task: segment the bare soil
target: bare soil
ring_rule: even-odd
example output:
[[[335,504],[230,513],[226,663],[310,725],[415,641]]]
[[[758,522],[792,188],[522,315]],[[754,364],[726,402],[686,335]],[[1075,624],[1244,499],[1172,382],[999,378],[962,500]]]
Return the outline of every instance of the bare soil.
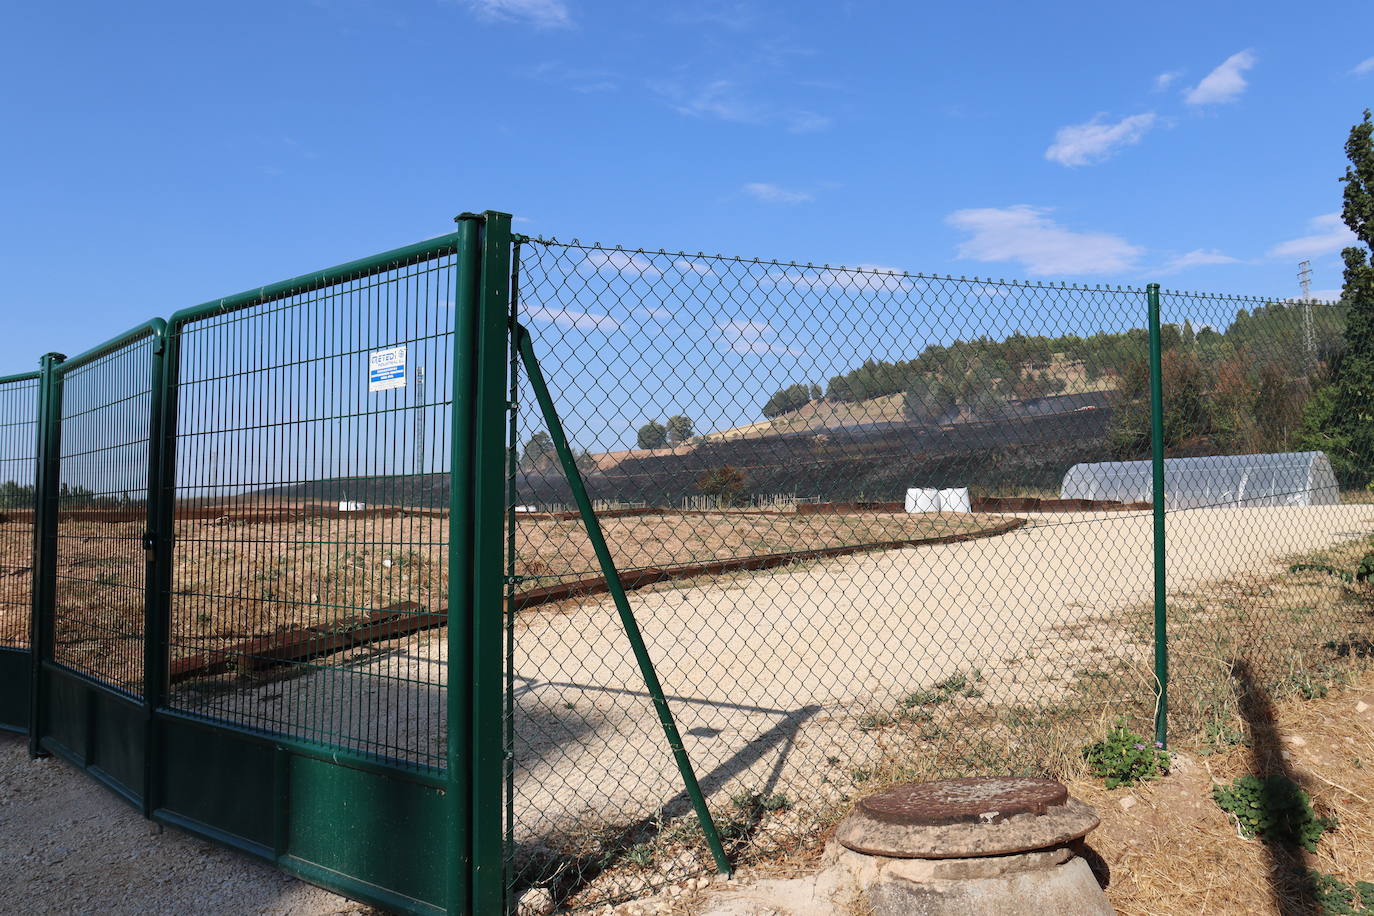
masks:
[[[245,640],[301,628],[344,628],[363,618],[368,611],[406,603],[423,612],[443,612],[446,602],[447,518],[433,514],[351,518],[283,514],[282,521],[240,520],[230,512],[220,517],[183,519],[177,522],[170,638],[172,659],[229,648]],[[606,518],[602,527],[621,570],[696,563],[739,556],[968,533],[1001,521],[991,516],[925,515],[789,516],[728,512]],[[59,538],[55,657],[60,661],[129,690],[137,690],[142,674],[144,558],[141,521],[101,521],[82,519],[62,522]],[[601,574],[580,520],[537,517],[518,520],[516,574],[537,586]],[[14,644],[28,632],[32,529],[28,520],[5,520],[0,529],[0,644]]]
[[[0,910],[30,914],[78,914],[203,916],[336,916],[382,916],[378,911],[286,876],[268,864],[219,847],[172,828],[160,828],[74,768],[56,759],[29,760],[26,739],[0,732],[0,887],[5,888]]]

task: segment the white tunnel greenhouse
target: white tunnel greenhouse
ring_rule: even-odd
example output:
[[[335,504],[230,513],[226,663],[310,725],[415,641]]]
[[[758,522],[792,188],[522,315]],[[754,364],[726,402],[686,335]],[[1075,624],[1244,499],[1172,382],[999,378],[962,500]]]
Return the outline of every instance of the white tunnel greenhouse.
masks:
[[[1334,505],[1340,502],[1338,487],[1329,459],[1322,451],[1178,458],[1164,460],[1165,506],[1170,509],[1230,506],[1299,506]],[[1061,496],[1066,499],[1111,500],[1129,503],[1152,502],[1152,463],[1147,461],[1080,463],[1070,468],[1062,481]]]

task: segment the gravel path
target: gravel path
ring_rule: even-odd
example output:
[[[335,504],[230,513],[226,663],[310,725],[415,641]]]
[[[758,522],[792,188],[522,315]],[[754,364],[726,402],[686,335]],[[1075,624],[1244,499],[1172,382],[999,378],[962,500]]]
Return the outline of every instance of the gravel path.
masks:
[[[72,766],[54,758],[30,761],[25,738],[0,732],[0,904],[0,912],[34,914],[107,914],[111,916],[145,916],[149,914],[228,916],[270,914],[277,916],[366,915],[377,911],[286,876],[269,865],[193,837],[173,828],[159,828]]]

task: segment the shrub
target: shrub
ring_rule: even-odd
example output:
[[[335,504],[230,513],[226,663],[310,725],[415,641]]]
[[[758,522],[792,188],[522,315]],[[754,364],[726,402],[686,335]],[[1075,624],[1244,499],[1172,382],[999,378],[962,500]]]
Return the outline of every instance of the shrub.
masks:
[[[1312,808],[1309,797],[1290,777],[1275,774],[1261,778],[1251,775],[1236,778],[1231,785],[1214,787],[1213,796],[1218,806],[1231,815],[1241,834],[1248,838],[1259,838],[1269,843],[1281,845],[1300,845],[1309,852],[1314,852],[1321,834],[1338,826],[1335,818],[1318,818]]]
[[[1104,740],[1084,747],[1083,754],[1092,774],[1105,779],[1107,789],[1123,786],[1129,787],[1141,782],[1157,778],[1168,771],[1169,755],[1157,744],[1151,745],[1141,736],[1133,732],[1122,721],[1109,730]]]

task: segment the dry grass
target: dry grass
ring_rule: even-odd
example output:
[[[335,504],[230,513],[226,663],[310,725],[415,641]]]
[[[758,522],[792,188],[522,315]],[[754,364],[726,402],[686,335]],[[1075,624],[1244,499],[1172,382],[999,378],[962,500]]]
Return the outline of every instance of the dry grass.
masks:
[[[1111,869],[1109,895],[1120,916],[1251,913],[1324,916],[1315,901],[1309,868],[1345,882],[1374,881],[1374,654],[1374,597],[1319,572],[1287,572],[1228,580],[1175,596],[1171,606],[1171,748],[1180,753],[1174,772],[1161,781],[1109,792],[1085,773],[1082,752],[1123,714],[1146,736],[1154,713],[1150,675],[1151,609],[1140,607],[1082,631],[1060,633],[1056,650],[1073,657],[1071,639],[1088,646],[1104,626],[1124,634],[1126,650],[1077,669],[1064,685],[1047,685],[1044,702],[1009,704],[996,697],[958,694],[935,706],[894,710],[866,724],[879,729],[886,752],[880,762],[850,774],[838,803],[803,805],[763,818],[737,853],[749,877],[795,877],[815,871],[825,844],[855,798],[898,782],[990,773],[1049,775],[1065,780],[1073,792],[1098,807],[1104,822],[1089,842]],[[1276,852],[1259,841],[1242,839],[1211,797],[1212,785],[1242,775],[1287,772],[1309,793],[1319,814],[1336,816],[1341,826],[1322,839],[1315,854]],[[708,860],[689,819],[655,855],[660,859],[692,851],[703,864]],[[1359,538],[1302,559],[1352,568],[1369,546]],[[674,912],[695,913],[710,900],[709,892],[674,901]],[[580,896],[590,901],[617,882],[619,869],[614,869]],[[1127,810],[1119,802],[1128,795],[1135,801]]]
[[[27,644],[28,621],[31,595],[30,589],[32,580],[31,555],[33,540],[33,526],[27,521],[20,522],[0,515],[0,646],[22,646]]]
[[[1106,791],[1099,783],[1078,779],[1071,783],[1073,792],[1099,808],[1104,825],[1090,837],[1090,844],[1112,868],[1108,893],[1120,916],[1180,916],[1203,913],[1321,915],[1307,878],[1309,868],[1349,883],[1374,880],[1374,691],[1374,675],[1365,670],[1352,685],[1311,701],[1295,696],[1272,705],[1273,715],[1245,725],[1246,744],[1209,757],[1195,756],[1200,746],[1166,779],[1129,790]],[[1315,853],[1279,851],[1259,841],[1243,839],[1211,797],[1211,786],[1245,774],[1288,773],[1310,794],[1318,814],[1337,816],[1340,826],[1322,837]],[[1129,795],[1137,802],[1126,810],[1119,803]]]

